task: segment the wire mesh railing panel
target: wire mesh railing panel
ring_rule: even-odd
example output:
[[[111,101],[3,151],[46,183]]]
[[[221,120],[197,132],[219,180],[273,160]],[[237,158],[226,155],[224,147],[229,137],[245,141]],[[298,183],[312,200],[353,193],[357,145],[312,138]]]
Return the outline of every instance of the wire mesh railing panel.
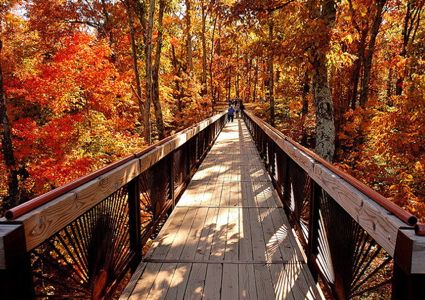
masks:
[[[392,297],[392,287],[394,271],[394,260],[350,214],[337,203],[311,176],[314,172],[307,172],[305,164],[303,167],[281,147],[277,144],[278,134],[272,136],[268,135],[273,130],[266,126],[262,127],[245,114],[245,121],[274,184],[283,204],[289,220],[295,231],[307,256],[307,261],[314,278],[321,281],[328,297],[340,299],[388,299]]]
[[[130,246],[128,195],[126,186],[124,186],[71,223],[30,252],[31,262],[35,293],[37,298],[49,298],[96,299],[109,296],[114,287],[118,285],[131,264],[133,253]]]
[[[171,181],[170,172],[171,165],[169,157],[166,157],[161,160],[144,172],[139,177],[139,184],[140,198],[139,203],[140,207],[141,229],[140,227],[142,239],[147,239],[146,235],[151,236],[154,227],[163,215],[167,208],[169,208],[172,201],[170,197],[171,193]]]
[[[0,223],[0,244],[6,242],[0,254],[0,274],[2,279],[0,297],[23,299],[35,297],[41,299],[113,299],[125,285],[125,281],[140,261],[150,239],[154,239],[173,208],[200,162],[208,151],[210,146],[225,124],[225,113],[215,116],[175,136],[164,140],[134,155],[76,181],[37,200],[42,202],[24,208],[20,208],[22,219],[18,221]],[[28,233],[27,227],[34,224],[36,229]],[[65,217],[56,221],[57,215]],[[12,286],[13,292],[7,289]]]
[[[320,208],[318,252],[316,262],[323,275],[323,278],[332,289],[334,294],[341,299],[346,299],[370,297],[377,299],[387,299],[391,298],[391,283],[393,271],[393,259],[350,215],[325,192],[321,190],[319,204]]]

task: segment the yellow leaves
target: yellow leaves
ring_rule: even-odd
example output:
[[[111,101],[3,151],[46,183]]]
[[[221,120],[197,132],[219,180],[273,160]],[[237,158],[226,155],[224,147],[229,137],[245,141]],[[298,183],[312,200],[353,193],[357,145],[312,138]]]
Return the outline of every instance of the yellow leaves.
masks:
[[[420,161],[417,161],[414,165],[415,170],[419,172],[423,172],[424,171],[424,167]]]

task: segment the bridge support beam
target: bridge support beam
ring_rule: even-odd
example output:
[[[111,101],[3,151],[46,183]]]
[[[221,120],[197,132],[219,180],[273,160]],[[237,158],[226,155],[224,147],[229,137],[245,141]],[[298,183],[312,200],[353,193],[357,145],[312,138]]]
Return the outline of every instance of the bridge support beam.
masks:
[[[29,253],[26,252],[26,248],[24,228],[22,224],[3,224],[0,227],[0,299],[35,299],[34,289],[33,288]]]
[[[394,255],[394,269],[392,291],[392,299],[395,300],[401,299],[405,300],[424,299],[425,275],[425,243],[422,239],[418,239],[418,237],[412,229],[400,229],[398,233],[395,252]]]

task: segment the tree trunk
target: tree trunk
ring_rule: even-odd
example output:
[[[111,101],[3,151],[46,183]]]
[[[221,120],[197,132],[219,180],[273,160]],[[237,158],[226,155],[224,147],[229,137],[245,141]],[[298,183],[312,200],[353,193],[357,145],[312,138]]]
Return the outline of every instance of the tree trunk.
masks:
[[[186,8],[186,17],[185,15],[186,23],[186,37],[187,57],[187,73],[190,74],[193,70],[193,58],[192,47],[191,18],[191,4],[190,0],[185,0]]]
[[[149,13],[147,27],[145,34],[145,41],[146,39],[145,48],[145,66],[146,72],[145,76],[146,84],[146,96],[144,116],[144,127],[145,125],[144,136],[146,141],[149,145],[151,142],[151,136],[150,113],[150,109],[152,101],[153,95],[153,80],[152,57],[152,38],[154,17],[155,5],[155,0],[150,0]]]
[[[228,67],[227,72],[227,100],[228,102],[231,98],[231,69],[232,68]]]
[[[181,68],[177,59],[176,55],[176,51],[174,45],[171,45],[172,57],[172,62],[174,69],[176,79],[175,80],[175,88],[177,93],[174,94],[174,97],[177,101],[177,108],[179,113],[183,112],[182,111],[182,105],[181,100],[183,93],[183,91],[180,84],[181,72]]]
[[[314,75],[313,79],[314,81],[314,103],[316,107],[316,141],[315,152],[326,160],[331,161],[333,160],[335,149],[335,135],[334,112],[333,103],[327,76],[327,61],[325,52],[328,47],[330,40],[330,31],[335,21],[336,13],[335,4],[333,0],[321,0],[321,10],[319,16],[322,21],[326,24],[327,30],[323,38],[321,48],[314,49],[314,61],[313,59]]]
[[[308,94],[310,90],[310,79],[308,73],[308,71],[305,71],[302,87],[302,100],[301,121],[302,130],[301,139],[301,143],[303,146],[307,146],[307,136],[305,122],[308,112]]]
[[[213,80],[213,67],[215,44],[215,35],[217,20],[218,16],[217,15],[214,19],[213,32],[212,30],[211,47],[210,58],[209,67],[210,85],[211,97],[213,102],[213,106],[215,106],[215,104],[217,101],[215,94],[215,90]]]
[[[391,96],[393,95],[393,89],[392,91],[393,83],[393,69],[391,66],[389,69],[387,81],[387,88],[386,95],[388,99],[387,100],[388,105],[390,106],[394,105],[393,104],[391,100]]]
[[[4,208],[10,208],[15,206],[20,203],[19,194],[19,186],[18,173],[17,166],[12,143],[11,126],[8,119],[6,101],[6,97],[4,89],[3,80],[3,72],[2,67],[0,62],[0,116],[2,133],[1,138],[2,149],[4,160],[8,175],[7,182],[8,188],[8,194],[4,200]],[[0,54],[2,50],[2,42],[0,39]]]
[[[363,108],[368,100],[369,86],[371,72],[373,56],[375,51],[376,40],[382,20],[382,15],[383,9],[387,1],[388,0],[380,0],[376,2],[376,11],[371,30],[367,53],[365,58],[363,69],[362,88],[360,96],[360,104]]]
[[[202,32],[201,36],[202,46],[202,79],[201,77],[202,89],[201,94],[205,96],[208,92],[207,79],[207,56],[206,35],[206,20],[207,16],[205,7],[204,0],[201,1],[202,25]]]
[[[358,91],[358,87],[360,79],[360,73],[362,65],[364,64],[365,50],[367,34],[368,30],[362,30],[361,33],[361,37],[358,48],[359,47],[357,55],[358,55],[358,58],[354,63],[351,80],[352,78],[352,88],[350,98],[350,105],[353,110],[356,108],[357,99]],[[345,108],[348,109],[349,107]]]
[[[402,49],[399,55],[404,58],[408,57],[408,46],[414,41],[416,34],[418,28],[421,20],[422,12],[425,2],[423,1],[408,0],[405,18],[403,28],[402,35],[403,41],[402,45]],[[406,70],[406,66],[404,69],[399,75],[396,82],[396,95],[401,95],[403,91],[403,86]]]
[[[133,65],[133,70],[135,79],[136,87],[136,93],[137,101],[140,113],[139,118],[140,123],[143,124],[144,105],[142,99],[142,92],[140,79],[140,75],[138,66],[137,49],[135,38],[135,33],[134,22],[132,12],[132,8],[129,0],[127,0],[126,3],[127,14],[130,32],[131,49],[131,53]]]
[[[163,36],[163,19],[166,2],[166,0],[159,0],[158,30],[158,34],[157,41],[155,57],[155,63],[153,67],[153,102],[158,133],[159,139],[165,138],[165,130],[162,111],[159,94],[159,73],[161,57],[162,46]]]
[[[259,68],[258,63],[258,59],[255,59],[255,63],[254,78],[253,96],[253,102],[256,102],[257,100],[257,94],[258,78]]]
[[[275,103],[273,89],[274,91],[274,64],[273,60],[274,60],[273,50],[274,26],[273,21],[271,16],[270,15],[269,25],[268,23],[269,34],[268,39],[269,37],[269,44],[268,48],[269,48],[268,52],[267,67],[268,72],[267,77],[267,87],[268,97],[270,108],[270,123],[273,127],[275,124]]]

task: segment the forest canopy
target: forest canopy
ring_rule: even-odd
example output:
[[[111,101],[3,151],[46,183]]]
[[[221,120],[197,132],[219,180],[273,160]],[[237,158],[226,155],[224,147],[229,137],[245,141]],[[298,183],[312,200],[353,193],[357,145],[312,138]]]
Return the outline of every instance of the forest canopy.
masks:
[[[242,99],[248,108],[281,131],[381,193],[402,207],[425,220],[425,51],[424,0],[276,0],[266,1],[242,0],[0,0],[0,117],[1,121],[0,196],[2,210],[19,204],[100,168],[201,120],[221,109],[231,99]]]

